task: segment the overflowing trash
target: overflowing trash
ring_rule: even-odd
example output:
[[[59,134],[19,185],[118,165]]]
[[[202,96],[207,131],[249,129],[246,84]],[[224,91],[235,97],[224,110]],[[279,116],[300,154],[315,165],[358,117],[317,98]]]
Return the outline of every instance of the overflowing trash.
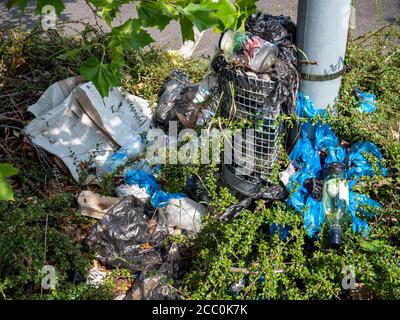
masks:
[[[281,133],[287,133],[288,129],[280,118],[282,114],[292,115],[295,109],[293,100],[296,95],[298,86],[297,59],[297,50],[294,42],[295,26],[288,17],[275,17],[259,13],[249,16],[245,22],[245,32],[228,30],[222,34],[219,44],[219,50],[211,62],[211,66],[217,75],[222,94],[220,110],[222,115],[229,120],[251,122],[243,131],[243,140],[250,141],[255,151],[254,157],[246,157],[247,148],[245,144],[233,146],[235,156],[225,161],[223,171],[228,185],[245,196],[258,191],[269,185],[272,179],[273,169],[278,160],[278,151],[282,140],[278,138]],[[251,132],[245,130],[250,128],[254,129],[254,137]],[[284,134],[282,139],[288,138]]]
[[[357,107],[359,111],[366,113],[371,113],[377,110],[376,103],[377,99],[375,95],[371,93],[364,92],[357,88],[356,87],[353,91],[353,92],[355,96],[358,101]]]
[[[235,64],[237,67],[241,65],[257,73],[265,73],[275,61],[278,56],[279,50],[277,46],[263,39],[248,32],[242,32],[238,31],[234,32],[231,30],[227,30],[221,37],[219,45],[220,49],[223,51],[225,59],[228,64]]]
[[[290,17],[281,16],[277,17],[263,14],[259,12],[248,17],[245,24],[245,28],[246,32],[233,32],[229,30],[225,32],[220,41],[220,46],[221,54],[216,56],[212,62],[212,66],[215,72],[219,73],[223,69],[227,68],[234,69],[238,72],[249,76],[258,78],[276,83],[276,87],[271,94],[273,105],[282,105],[283,111],[287,114],[292,114],[294,103],[293,99],[297,91],[298,75],[296,70],[298,61],[296,47],[294,43],[295,32],[296,28]]]
[[[338,226],[342,224],[342,213],[349,212],[353,231],[368,235],[369,229],[368,223],[357,216],[372,217],[380,207],[379,203],[364,195],[356,193],[352,189],[362,176],[373,176],[377,174],[386,175],[388,171],[381,162],[382,156],[377,146],[370,142],[360,142],[353,144],[349,150],[341,144],[330,126],[320,122],[313,127],[309,122],[303,125],[300,138],[289,155],[289,159],[298,171],[291,175],[287,188],[290,193],[288,204],[304,216],[304,224],[310,238],[317,235],[326,219],[333,221],[332,243],[340,244]],[[307,109],[306,115],[309,119],[318,114],[309,98],[299,93],[297,110],[303,111]],[[375,158],[375,163],[371,163],[366,157],[366,153]],[[330,212],[337,214],[330,218]]]
[[[244,76],[259,85],[258,79],[268,83],[268,103],[257,101],[257,94],[267,94],[244,89],[248,96],[240,96],[240,90],[234,93],[242,99],[241,104],[255,113],[249,117],[258,125],[257,153],[274,150],[263,159],[271,170],[278,157],[278,137],[281,127],[273,123],[282,112],[289,115],[295,113],[301,118],[309,120],[325,116],[325,111],[317,109],[310,98],[297,92],[298,80],[295,40],[296,28],[288,16],[277,17],[258,13],[250,16],[245,23],[245,32],[228,30],[221,36],[218,53],[211,62],[213,72],[197,83],[192,83],[188,75],[176,69],[165,79],[154,115],[147,101],[117,89],[112,89],[108,97],[102,99],[94,85],[80,77],[69,78],[53,84],[29,110],[37,117],[24,129],[32,142],[60,158],[66,164],[74,179],[78,182],[82,162],[94,165],[98,178],[124,167],[122,178],[114,186],[116,197],[106,196],[87,190],[80,193],[78,202],[82,215],[97,219],[86,238],[86,245],[97,249],[97,260],[112,267],[123,267],[139,274],[130,292],[122,300],[175,299],[179,297],[167,280],[179,283],[188,267],[192,251],[186,245],[169,242],[167,238],[177,235],[195,236],[202,229],[202,219],[207,215],[207,207],[184,194],[165,192],[157,180],[161,167],[143,156],[150,144],[146,139],[146,134],[153,126],[168,130],[170,121],[178,121],[181,128],[197,128],[209,123],[216,113],[221,93],[228,91],[218,81],[218,75],[231,72],[238,76]],[[304,217],[304,226],[309,237],[317,236],[324,222],[329,224],[331,246],[340,247],[343,226],[351,222],[353,231],[368,235],[369,225],[360,217],[372,217],[380,207],[379,203],[366,195],[357,193],[352,189],[363,176],[386,175],[387,170],[382,163],[382,154],[372,142],[358,142],[349,147],[343,145],[329,125],[319,122],[313,126],[310,121],[302,125],[300,136],[289,156],[290,165],[278,175],[283,185],[272,185],[266,176],[254,178],[261,191],[251,192],[241,201],[225,210],[217,219],[228,221],[236,218],[260,199],[269,204],[275,201],[284,201]],[[368,113],[376,110],[376,96],[356,89],[354,93],[358,101],[358,109]],[[108,273],[92,268],[87,277],[87,283],[99,288]],[[281,240],[287,239],[291,227],[271,223],[268,228],[271,235],[277,234]],[[241,281],[230,288],[237,293],[245,286]],[[244,114],[239,105],[235,115]],[[371,158],[377,159],[373,164]]]

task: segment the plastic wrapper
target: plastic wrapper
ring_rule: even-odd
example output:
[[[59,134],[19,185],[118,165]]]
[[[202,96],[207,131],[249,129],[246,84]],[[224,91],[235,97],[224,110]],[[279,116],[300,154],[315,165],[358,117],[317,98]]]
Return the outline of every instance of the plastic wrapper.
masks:
[[[286,190],[280,186],[272,186],[261,192],[250,194],[249,197],[243,200],[238,204],[233,205],[228,208],[219,218],[221,220],[226,221],[230,219],[233,219],[237,217],[253,203],[253,201],[259,200],[261,199],[270,202],[278,200],[282,200],[286,198],[288,194]]]
[[[208,102],[212,101],[212,96],[217,82],[213,76],[209,76],[205,78],[197,84],[192,84],[186,74],[179,70],[174,70],[165,80],[164,84],[160,92],[160,96],[155,116],[155,120],[158,125],[165,129],[169,128],[169,121],[178,121],[186,128],[192,128],[196,127],[198,119],[204,108],[210,109]]]

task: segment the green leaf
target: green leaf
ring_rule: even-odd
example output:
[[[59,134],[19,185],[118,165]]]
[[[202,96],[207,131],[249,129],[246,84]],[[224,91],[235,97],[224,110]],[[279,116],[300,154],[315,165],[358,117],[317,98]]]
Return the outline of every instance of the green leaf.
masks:
[[[0,177],[9,177],[18,174],[19,170],[11,165],[12,164],[5,163],[7,164],[0,164]]]
[[[218,18],[222,23],[224,27],[223,31],[227,29],[230,29],[234,30],[236,29],[237,21],[239,16],[239,12],[235,6],[231,1],[227,0],[220,0],[218,3],[218,9],[216,13],[216,14]]]
[[[42,10],[44,6],[49,5],[53,6],[57,15],[60,15],[65,8],[64,3],[63,5],[63,0],[37,0],[36,11],[37,14],[41,14],[43,13]]]
[[[167,26],[172,19],[176,19],[178,16],[178,11],[172,6],[166,3],[155,1],[147,1],[145,2],[141,2],[137,7],[138,15],[143,27],[157,27],[161,31]]]
[[[193,28],[193,24],[191,20],[185,15],[183,14],[179,14],[179,20],[182,37],[183,41],[189,40],[194,41],[195,41]]]
[[[20,10],[20,11],[24,12],[26,8],[29,1],[30,0],[9,0],[6,5],[7,9],[9,10],[14,6],[18,5]]]
[[[122,3],[126,3],[126,1],[122,1],[118,0],[90,0],[91,3],[98,8],[98,13],[105,21],[110,27],[112,23],[112,22],[117,15],[120,11],[120,8]]]
[[[0,200],[3,201],[7,201],[14,200],[14,196],[11,187],[6,180],[6,178],[15,175],[19,173],[18,169],[14,167],[10,164],[0,164]]]
[[[254,13],[257,9],[256,2],[258,2],[258,0],[238,0],[237,2],[236,0],[236,5],[239,7],[241,12],[246,12],[247,14],[248,15]]]
[[[118,47],[114,49],[111,54],[111,58],[112,64],[111,63],[112,70],[114,74],[117,73],[117,70],[123,68],[123,67],[127,67],[123,50],[121,50],[123,49]],[[115,67],[116,69],[113,68]]]
[[[97,58],[91,55],[85,64],[81,66],[80,71],[81,74],[87,78],[85,79],[92,81],[98,90],[102,97],[108,96],[110,88],[115,87],[121,86],[121,76],[117,77],[115,74],[116,67],[111,64],[106,64],[99,62]]]
[[[0,201],[9,201],[14,200],[14,197],[13,192],[10,185],[8,183],[5,178],[1,177],[0,178]]]
[[[124,49],[130,49],[132,48],[137,50],[155,41],[151,37],[146,31],[141,28],[141,23],[139,19],[133,19],[129,19],[119,27],[114,27],[112,31],[109,46],[112,47],[121,47]]]
[[[207,3],[203,4],[198,4],[190,3],[190,4],[183,9],[183,10],[189,14],[188,17],[193,23],[199,31],[203,31],[218,24],[219,21],[215,12],[216,10]]]

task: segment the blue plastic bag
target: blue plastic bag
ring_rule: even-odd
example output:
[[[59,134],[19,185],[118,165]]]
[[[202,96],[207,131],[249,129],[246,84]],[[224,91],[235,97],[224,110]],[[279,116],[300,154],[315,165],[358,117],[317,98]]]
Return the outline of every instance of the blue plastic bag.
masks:
[[[308,122],[303,124],[300,137],[289,156],[289,160],[300,170],[292,175],[286,187],[290,193],[286,203],[304,216],[304,225],[308,235],[312,237],[320,231],[324,218],[323,203],[315,200],[303,185],[306,178],[321,178],[322,166],[333,163],[344,163],[347,156],[347,149],[339,145],[339,140],[329,125],[319,123],[315,126]],[[376,173],[372,167],[379,167],[382,175],[387,176],[387,169],[380,162],[383,157],[376,145],[370,142],[358,142],[353,145],[348,156],[349,169],[347,175],[349,182],[349,211],[352,216],[352,231],[368,235],[369,227],[367,222],[357,217],[356,212],[367,217],[372,217],[380,207],[379,203],[364,195],[355,193],[351,190],[357,182],[357,178],[365,175],[372,176]],[[299,93],[296,99],[296,112],[298,116],[311,118],[323,114],[323,110],[316,110],[310,98]],[[363,93],[360,94],[362,107],[366,110],[372,110],[376,99],[374,95]],[[377,163],[372,164],[365,158],[364,153],[373,154],[377,159]],[[325,162],[321,162],[319,150],[328,153]]]
[[[364,237],[367,237],[369,233],[370,229],[370,228],[367,222],[355,216],[353,216],[352,219],[352,228],[353,232],[357,233],[361,233]]]
[[[125,182],[131,185],[137,184],[140,188],[145,188],[146,191],[151,197],[150,201],[153,208],[164,207],[170,199],[175,198],[179,199],[182,198],[187,198],[187,195],[180,193],[169,193],[162,191],[156,180],[154,176],[146,173],[146,172],[139,170],[128,170],[124,177]]]
[[[351,148],[349,156],[349,164],[350,168],[348,172],[348,177],[352,178],[353,177],[372,176],[376,173],[373,172],[373,165],[364,157],[364,153],[369,153],[373,155],[377,158],[378,163],[373,164],[380,168],[382,176],[387,176],[387,169],[383,165],[378,162],[383,158],[381,153],[376,145],[370,142],[359,142],[354,144]]]
[[[310,238],[316,235],[320,230],[325,218],[324,213],[323,204],[321,201],[317,201],[311,196],[309,196],[306,203],[306,208],[304,212],[304,226],[307,232],[307,234]]]
[[[305,95],[299,92],[297,95],[296,100],[296,107],[295,111],[297,115],[301,118],[313,118],[317,116],[317,115],[321,115],[325,113],[323,109],[316,109],[312,100],[309,96],[305,96]]]
[[[187,198],[187,195],[182,193],[167,193],[163,191],[156,191],[151,198],[151,205],[155,208],[162,207],[166,206],[169,200],[174,198],[176,199]]]
[[[304,187],[300,187],[296,192],[291,193],[289,197],[288,198],[287,203],[288,205],[293,207],[297,212],[303,212],[303,209],[305,205],[307,197],[309,196],[307,191]]]
[[[154,176],[150,175],[145,172],[141,170],[128,170],[125,174],[124,178],[125,182],[131,185],[137,184],[140,188],[145,188],[147,193],[151,196],[156,192],[161,190]]]
[[[355,216],[357,211],[358,212],[362,214],[362,215],[370,218],[371,217],[375,216],[377,212],[381,207],[381,205],[376,201],[367,196],[367,195],[356,193],[350,190],[349,193],[349,210],[352,215]]]
[[[330,148],[327,150],[327,154],[328,154],[325,160],[325,165],[334,163],[338,162],[340,163],[344,163],[347,153],[345,148],[342,146],[336,146],[338,147]]]
[[[376,105],[377,98],[374,94],[365,92],[360,92],[360,91],[356,93],[359,100],[360,100],[357,106],[358,106],[358,110],[359,110],[365,113],[370,113],[376,111],[377,108]]]
[[[315,135],[315,149],[325,151],[329,150],[329,149],[337,147],[339,143],[338,139],[332,129],[329,125],[325,124],[318,123],[316,126]]]
[[[314,148],[312,143],[309,138],[304,137],[300,137],[289,156],[289,160],[293,163],[300,169],[304,169],[311,174],[315,176],[319,174],[321,170],[321,164],[319,154]]]
[[[279,240],[283,241],[287,239],[289,235],[291,229],[290,227],[286,227],[282,225],[274,224],[276,223],[271,223],[269,226],[269,228],[271,235],[276,235],[274,234],[278,233]]]

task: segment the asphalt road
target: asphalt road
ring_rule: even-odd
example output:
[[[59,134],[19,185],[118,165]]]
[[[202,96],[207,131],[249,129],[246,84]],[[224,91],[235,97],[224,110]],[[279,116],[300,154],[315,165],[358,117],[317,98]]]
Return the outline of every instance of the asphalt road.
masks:
[[[399,26],[400,8],[400,0],[356,0],[356,28],[353,34],[360,35],[378,28],[383,25],[390,23],[395,23]],[[82,27],[77,21],[88,22],[95,25],[95,19],[93,13],[86,4],[84,0],[64,0],[66,8],[59,20],[73,22],[66,26],[65,32],[69,34],[79,32]],[[30,27],[38,23],[40,18],[33,13],[33,5],[34,1],[29,5],[25,14],[21,14],[17,8],[8,11],[5,6],[6,0],[0,0],[0,31],[7,31],[12,27],[22,23]],[[261,11],[272,14],[277,15],[281,14],[290,16],[296,23],[297,17],[297,8],[298,0],[259,0],[258,7]],[[173,22],[162,32],[155,30],[150,30],[151,35],[156,41],[158,45],[167,49],[176,49],[180,47],[182,43],[179,25]],[[213,33],[211,30],[206,32],[199,44],[196,50],[196,54],[212,54],[218,40],[218,35]],[[136,16],[135,5],[132,4],[123,6],[120,20],[115,23],[123,22],[127,18]],[[375,4],[380,1],[381,7]]]

